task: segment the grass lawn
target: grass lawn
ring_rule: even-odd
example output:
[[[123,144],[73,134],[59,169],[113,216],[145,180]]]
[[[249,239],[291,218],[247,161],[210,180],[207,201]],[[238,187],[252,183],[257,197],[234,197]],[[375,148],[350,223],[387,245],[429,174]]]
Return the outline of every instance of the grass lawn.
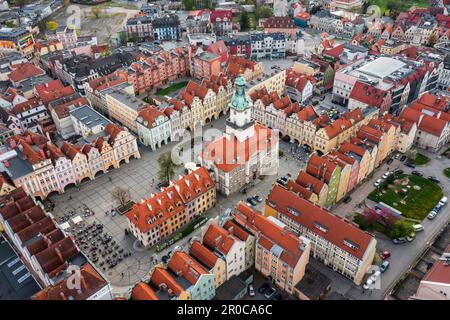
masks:
[[[106,2],[96,5],[95,6],[95,7],[103,9],[112,8],[116,7],[119,8],[129,9],[134,10],[138,10],[138,8],[135,4],[127,3],[119,3],[112,1],[108,2]]]
[[[450,168],[447,168],[443,170],[444,175],[448,177],[449,179],[450,177]]]
[[[402,11],[407,11],[413,6],[424,8],[428,8],[430,6],[427,0],[405,0],[401,2],[402,6],[401,7]],[[369,0],[369,4],[372,5],[376,5],[380,6],[381,14],[384,14],[387,9],[388,4],[390,0]]]
[[[430,158],[422,154],[418,153],[417,154],[416,159],[410,159],[408,160],[418,165],[424,165],[430,161]]]
[[[183,82],[176,83],[168,87],[161,89],[156,92],[156,95],[161,96],[167,95],[180,89],[186,87],[186,86],[188,83],[188,81],[181,81]]]
[[[383,202],[402,212],[402,215],[406,218],[419,220],[423,220],[431,210],[442,197],[443,193],[440,187],[435,183],[425,178],[412,175],[401,175],[396,178],[393,185],[388,186],[384,191],[382,187],[377,188],[370,194],[368,198],[376,202]],[[400,192],[403,188],[408,191],[404,195]],[[402,182],[407,182],[407,185],[403,185]]]

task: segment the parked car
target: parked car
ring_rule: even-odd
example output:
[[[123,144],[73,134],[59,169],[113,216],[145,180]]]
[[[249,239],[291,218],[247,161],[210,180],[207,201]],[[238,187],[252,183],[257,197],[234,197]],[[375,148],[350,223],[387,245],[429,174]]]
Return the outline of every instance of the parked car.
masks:
[[[407,241],[404,237],[401,237],[393,239],[393,243],[396,244],[402,244],[407,242]]]
[[[363,286],[364,291],[365,290],[367,290],[371,289],[373,282],[371,278],[369,278]]]
[[[377,270],[377,271],[374,272],[370,277],[370,279],[374,282],[376,281],[379,276],[380,276],[381,272]]]
[[[399,175],[404,173],[404,171],[400,169],[396,170],[394,172],[395,175]]]
[[[417,165],[411,162],[407,162],[406,161],[405,166],[412,168],[415,168],[416,166]]]
[[[267,299],[271,299],[273,295],[274,296],[276,293],[276,289],[272,287],[266,291],[265,294],[264,294]]]
[[[412,242],[415,238],[415,233],[414,232],[410,233],[410,234],[406,236],[406,240],[409,242]]]
[[[443,196],[439,202],[439,205],[440,203],[443,207],[445,205],[448,199],[446,199],[448,198],[444,196],[444,198]]]
[[[390,264],[390,262],[389,261],[385,261],[381,264],[380,268],[380,272],[383,273],[387,270]]]
[[[245,200],[251,205],[254,206],[258,205],[257,204],[257,202],[254,198],[250,197]]]
[[[429,176],[428,179],[428,180],[432,181],[436,183],[440,183],[440,180],[433,176]]]
[[[263,283],[259,288],[258,291],[260,294],[264,294],[270,287],[271,286],[267,283]]]
[[[383,175],[383,179],[385,179],[391,175],[392,173],[389,171],[388,171]]]
[[[410,173],[413,175],[415,175],[421,177],[423,176],[423,172],[416,170],[414,170]]]
[[[387,164],[392,164],[392,163],[394,159],[392,158],[391,158],[387,160]]]
[[[437,214],[442,208],[442,206],[438,203],[433,209],[432,211],[435,211]]]
[[[420,224],[416,224],[412,226],[416,232],[423,231],[424,229],[424,227]]]
[[[437,213],[438,212],[432,211],[428,214],[427,218],[430,220],[432,220],[436,217]]]
[[[343,200],[344,203],[348,203],[351,202],[352,198],[350,196],[346,196]]]
[[[376,180],[377,181],[373,184],[376,188],[377,187],[381,184],[382,180],[383,179],[380,179]]]
[[[259,203],[261,203],[263,200],[263,198],[259,195],[257,195],[253,198]]]
[[[400,159],[401,155],[402,154],[398,153],[393,157],[396,159]]]
[[[402,155],[400,159],[401,162],[405,161],[407,157],[404,155]]]
[[[248,287],[248,293],[250,297],[254,297],[255,295],[255,293],[254,288],[252,284],[251,283]]]
[[[388,251],[384,251],[380,256],[381,259],[384,260],[388,259],[391,255],[392,254]]]

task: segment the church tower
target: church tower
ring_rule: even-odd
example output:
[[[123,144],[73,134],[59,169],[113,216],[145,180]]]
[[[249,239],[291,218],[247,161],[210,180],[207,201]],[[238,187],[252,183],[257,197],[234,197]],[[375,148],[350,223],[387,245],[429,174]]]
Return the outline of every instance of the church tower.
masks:
[[[227,136],[234,135],[240,143],[244,141],[255,134],[254,121],[252,118],[252,107],[253,103],[246,91],[246,84],[244,78],[240,75],[236,78],[235,85],[235,91],[229,105],[230,113],[230,117],[226,121],[226,132]]]

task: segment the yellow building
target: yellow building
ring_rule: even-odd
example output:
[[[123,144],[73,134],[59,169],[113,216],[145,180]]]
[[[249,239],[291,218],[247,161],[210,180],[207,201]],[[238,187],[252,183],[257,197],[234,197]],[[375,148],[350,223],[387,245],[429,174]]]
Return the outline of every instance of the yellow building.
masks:
[[[0,174],[0,196],[2,196],[14,190],[15,188],[14,186],[7,182],[3,176],[3,175]]]
[[[285,90],[286,70],[280,71],[274,71],[269,74],[264,74],[259,78],[248,83],[250,87],[247,91],[247,95],[251,95],[251,93],[264,87],[266,88],[267,92],[276,92],[280,96],[282,96]]]
[[[336,197],[336,202],[340,201],[347,193],[350,177],[351,172],[352,170],[352,166],[339,158],[336,151],[327,154],[323,157],[339,166],[341,168],[341,172],[340,177],[338,189]]]
[[[122,90],[112,88],[107,90],[106,89],[105,97],[106,105],[109,116],[113,119],[116,120],[125,126],[133,132],[137,134],[136,119],[138,116],[139,111],[147,105],[145,102],[135,97],[134,95]]]
[[[193,258],[203,265],[214,275],[216,288],[225,282],[227,278],[226,264],[224,260],[220,258],[216,255],[199,241],[196,240],[192,242],[189,253]]]

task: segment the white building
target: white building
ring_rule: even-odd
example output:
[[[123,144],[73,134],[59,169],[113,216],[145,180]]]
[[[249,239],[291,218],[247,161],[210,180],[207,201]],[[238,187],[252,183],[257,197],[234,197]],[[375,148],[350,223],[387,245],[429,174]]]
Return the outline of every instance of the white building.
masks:
[[[162,112],[156,108],[152,106],[148,106],[140,111],[136,119],[136,123],[137,131],[140,142],[154,150],[169,142],[171,137],[171,122],[168,117]]]

